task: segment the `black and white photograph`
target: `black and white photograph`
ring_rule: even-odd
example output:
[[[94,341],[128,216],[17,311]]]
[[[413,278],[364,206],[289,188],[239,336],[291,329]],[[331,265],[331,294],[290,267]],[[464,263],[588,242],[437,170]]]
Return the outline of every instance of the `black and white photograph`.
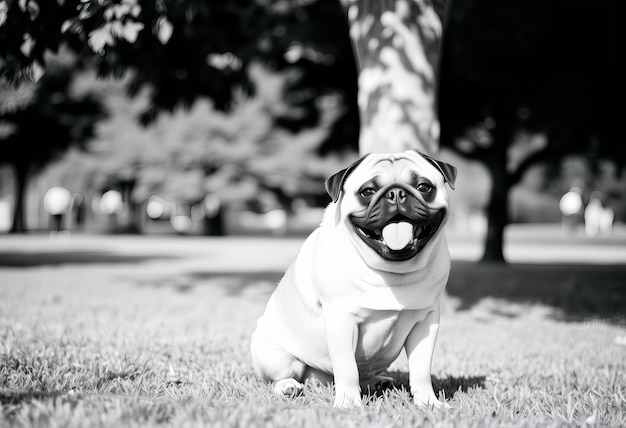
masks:
[[[626,119],[626,3],[609,0],[0,0],[0,427],[32,427],[190,427],[626,427]]]

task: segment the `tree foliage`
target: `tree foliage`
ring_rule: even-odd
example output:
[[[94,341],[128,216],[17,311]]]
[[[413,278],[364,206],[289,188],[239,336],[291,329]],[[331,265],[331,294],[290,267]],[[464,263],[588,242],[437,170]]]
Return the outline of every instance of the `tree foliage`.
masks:
[[[336,0],[49,0],[1,0],[0,11],[0,76],[10,82],[37,79],[47,67],[46,52],[58,50],[62,44],[81,54],[82,62],[94,64],[101,76],[126,76],[129,94],[148,93],[150,101],[140,115],[142,123],[156,122],[161,111],[193,106],[197,100],[208,98],[218,110],[228,110],[236,106],[237,95],[250,96],[261,89],[249,78],[252,65],[259,60],[277,71],[290,71],[285,97],[290,107],[272,116],[273,123],[295,132],[316,124],[324,114],[317,101],[322,95],[340,93],[345,104],[344,114],[334,122],[325,144],[315,150],[322,154],[333,148],[356,147],[356,75],[346,21]],[[501,257],[502,231],[507,220],[506,200],[509,189],[535,161],[558,158],[566,153],[583,153],[593,158],[610,157],[619,161],[625,159],[621,133],[619,105],[624,96],[624,67],[618,54],[625,32],[620,20],[625,8],[617,1],[555,1],[538,4],[513,1],[449,0],[445,17],[442,56],[440,63],[438,102],[442,144],[486,164],[494,182],[489,212],[496,244],[493,254]],[[547,139],[518,139],[518,135],[525,132],[546,134]],[[538,145],[528,145],[522,141],[544,141]],[[15,108],[0,102],[1,109]]]
[[[331,157],[319,155],[319,146],[327,137],[342,108],[338,95],[321,98],[323,115],[318,126],[294,133],[275,125],[276,118],[291,107],[282,99],[283,89],[288,79],[285,73],[277,73],[260,64],[254,64],[250,71],[251,79],[259,85],[254,97],[242,98],[228,114],[217,110],[207,101],[198,101],[187,111],[178,110],[170,114],[158,116],[149,127],[141,127],[135,119],[137,112],[142,111],[150,101],[146,91],[129,101],[123,91],[124,82],[97,82],[85,75],[81,84],[101,95],[110,112],[109,117],[99,122],[94,136],[83,153],[73,152],[59,164],[45,172],[50,181],[95,197],[110,189],[121,191],[131,211],[130,220],[137,221],[134,230],[140,230],[141,209],[152,196],[157,195],[185,210],[191,206],[201,204],[207,194],[214,195],[225,207],[255,205],[262,195],[271,195],[276,204],[288,209],[295,198],[306,198],[312,203],[319,203],[324,193],[323,181],[349,161],[335,156]]]
[[[33,168],[41,168],[72,145],[76,144],[81,145],[94,135],[94,125],[105,113],[99,100],[90,94],[75,93],[71,87],[73,80],[72,68],[74,61],[72,57],[65,56],[55,64],[51,64],[49,71],[34,88],[29,88],[29,95],[18,102],[16,106],[7,109],[0,118],[0,125],[4,131],[0,133],[0,163],[5,163],[13,166],[17,180],[16,199],[16,207],[14,214],[13,231],[20,232],[25,230],[23,219],[23,198],[28,176]],[[5,88],[4,95],[8,98],[13,98],[12,90]]]
[[[77,54],[76,68],[94,67],[102,77],[124,78],[128,95],[148,94],[149,101],[141,111],[135,113],[143,125],[155,123],[162,111],[172,112],[181,107],[189,109],[200,100],[209,100],[213,109],[231,111],[240,99],[253,96],[263,88],[256,87],[250,75],[252,65],[260,61],[277,72],[284,72],[289,76],[282,94],[289,107],[271,116],[272,126],[278,125],[289,132],[299,132],[319,124],[326,114],[319,103],[320,99],[338,96],[343,107],[315,151],[322,155],[334,150],[355,149],[357,144],[356,80],[352,54],[344,17],[338,4],[333,0],[278,0],[274,1],[248,0],[225,1],[177,0],[1,0],[0,8],[0,80],[3,85],[19,85],[10,102],[1,101],[0,108],[5,112],[31,118],[22,121],[40,121],[28,107],[28,92],[23,98],[18,96],[30,82],[46,85],[50,54],[66,48]],[[34,164],[48,159],[52,152],[66,148],[72,139],[31,151]],[[4,132],[0,136],[6,151],[0,161],[15,164],[17,154],[8,155]],[[131,168],[116,173],[120,178],[133,173]],[[129,136],[123,139],[129,145],[139,145]],[[219,160],[219,153],[213,151],[209,155]],[[213,144],[204,150],[217,150]],[[237,150],[233,142],[228,150]]]
[[[591,4],[579,1],[536,4],[507,1],[494,3],[487,1],[451,0],[447,19],[439,97],[439,109],[442,122],[442,140],[445,145],[456,149],[471,157],[482,158],[498,144],[507,146],[509,142],[496,141],[491,136],[505,115],[511,116],[507,120],[514,130],[536,131],[548,134],[549,142],[542,150],[554,155],[575,152],[597,156],[623,153],[620,128],[615,106],[624,94],[624,67],[619,60],[620,43],[624,38],[624,29],[619,24],[619,13],[624,8],[615,2],[601,1]],[[602,143],[593,145],[593,138],[599,139]]]
[[[277,69],[297,68],[301,75],[291,81],[286,94],[287,100],[298,109],[286,112],[278,123],[292,130],[314,125],[321,114],[315,103],[317,97],[329,92],[342,92],[349,108],[345,110],[347,122],[356,120],[356,78],[347,25],[339,5],[335,0],[237,0],[233,1],[211,0],[53,0],[44,2],[37,0],[3,0],[0,4],[0,75],[14,82],[39,76],[45,66],[45,52],[58,50],[60,44],[65,44],[95,63],[101,75],[120,77],[132,70],[132,77],[127,84],[131,96],[148,87],[151,103],[141,115],[142,123],[147,124],[154,120],[160,111],[171,111],[178,107],[190,107],[197,99],[208,98],[218,110],[229,110],[236,92],[253,93],[255,89],[248,75],[250,64],[259,60]],[[335,144],[356,145],[354,132],[343,121],[338,124],[340,137],[334,139]]]
[[[489,170],[493,185],[488,209],[489,227],[485,259],[502,259],[502,232],[508,220],[507,205],[508,191],[530,167],[540,161],[555,161],[567,154],[580,154],[595,160],[605,156],[623,164],[626,159],[626,147],[623,143],[621,124],[615,108],[625,97],[624,66],[618,65],[621,40],[625,40],[624,30],[620,23],[623,7],[618,2],[602,1],[591,3],[578,1],[532,2],[473,0],[450,0],[445,25],[439,87],[439,115],[441,123],[441,145],[457,151],[467,157],[481,161]],[[518,138],[526,132],[546,135],[541,139]]]

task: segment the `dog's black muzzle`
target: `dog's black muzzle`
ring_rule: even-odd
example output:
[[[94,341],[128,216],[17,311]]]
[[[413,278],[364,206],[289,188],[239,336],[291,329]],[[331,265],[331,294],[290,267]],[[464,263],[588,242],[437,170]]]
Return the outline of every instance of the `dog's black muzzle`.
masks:
[[[420,252],[438,231],[446,215],[446,209],[431,209],[428,204],[427,197],[411,186],[400,183],[394,183],[380,189],[370,198],[367,207],[361,212],[350,215],[350,220],[359,237],[382,257],[392,261],[403,261],[411,259]],[[390,248],[383,235],[383,229],[393,223],[407,223],[411,225],[410,236],[405,236],[406,245],[401,248]],[[361,201],[365,203],[368,198],[361,196]]]

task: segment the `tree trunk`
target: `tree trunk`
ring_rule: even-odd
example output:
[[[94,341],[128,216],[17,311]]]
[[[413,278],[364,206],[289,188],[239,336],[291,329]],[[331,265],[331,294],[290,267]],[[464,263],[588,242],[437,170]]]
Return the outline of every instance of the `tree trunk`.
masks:
[[[15,178],[16,182],[15,205],[14,209],[13,222],[9,233],[24,233],[27,231],[25,223],[25,196],[28,177],[28,172],[29,168],[27,164],[21,164],[19,163],[14,165]]]
[[[482,262],[505,262],[504,251],[504,231],[509,219],[508,196],[511,184],[511,178],[507,170],[507,150],[508,144],[513,137],[513,120],[515,116],[514,109],[509,106],[500,106],[496,109],[495,120],[496,124],[493,135],[494,142],[485,163],[492,179],[492,187],[487,211],[488,225]]]
[[[359,70],[358,97],[361,125],[359,147],[361,154],[373,152],[397,152],[409,149],[419,149],[432,155],[438,149],[439,127],[435,107],[436,73],[442,30],[441,22],[429,0],[340,0],[347,12],[350,28],[350,36],[354,47]]]
[[[120,182],[122,196],[122,200],[125,205],[125,209],[128,210],[125,217],[125,221],[121,228],[118,232],[122,232],[128,234],[141,234],[143,229],[141,224],[145,210],[142,210],[142,205],[135,202],[131,199],[132,192],[135,186],[135,180],[126,180]]]
[[[492,185],[489,203],[487,209],[488,224],[484,252],[481,261],[486,262],[505,262],[503,249],[504,243],[504,230],[507,223],[508,215],[508,180],[506,168],[506,157],[502,158],[494,154],[488,161],[487,165],[492,179]]]

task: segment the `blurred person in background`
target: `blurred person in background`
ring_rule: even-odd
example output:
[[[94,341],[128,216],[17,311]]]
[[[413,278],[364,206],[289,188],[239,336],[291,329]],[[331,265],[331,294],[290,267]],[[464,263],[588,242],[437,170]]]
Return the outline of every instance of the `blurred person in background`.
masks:
[[[595,191],[591,193],[590,199],[584,211],[584,220],[585,234],[589,237],[595,237],[601,234],[611,234],[614,218],[614,212],[612,208],[608,206],[604,206],[602,200],[602,193]]]
[[[582,188],[576,185],[569,189],[561,198],[559,204],[559,208],[562,214],[562,224],[563,230],[569,233],[573,233],[575,231],[576,225],[580,223],[581,217],[583,211]]]

